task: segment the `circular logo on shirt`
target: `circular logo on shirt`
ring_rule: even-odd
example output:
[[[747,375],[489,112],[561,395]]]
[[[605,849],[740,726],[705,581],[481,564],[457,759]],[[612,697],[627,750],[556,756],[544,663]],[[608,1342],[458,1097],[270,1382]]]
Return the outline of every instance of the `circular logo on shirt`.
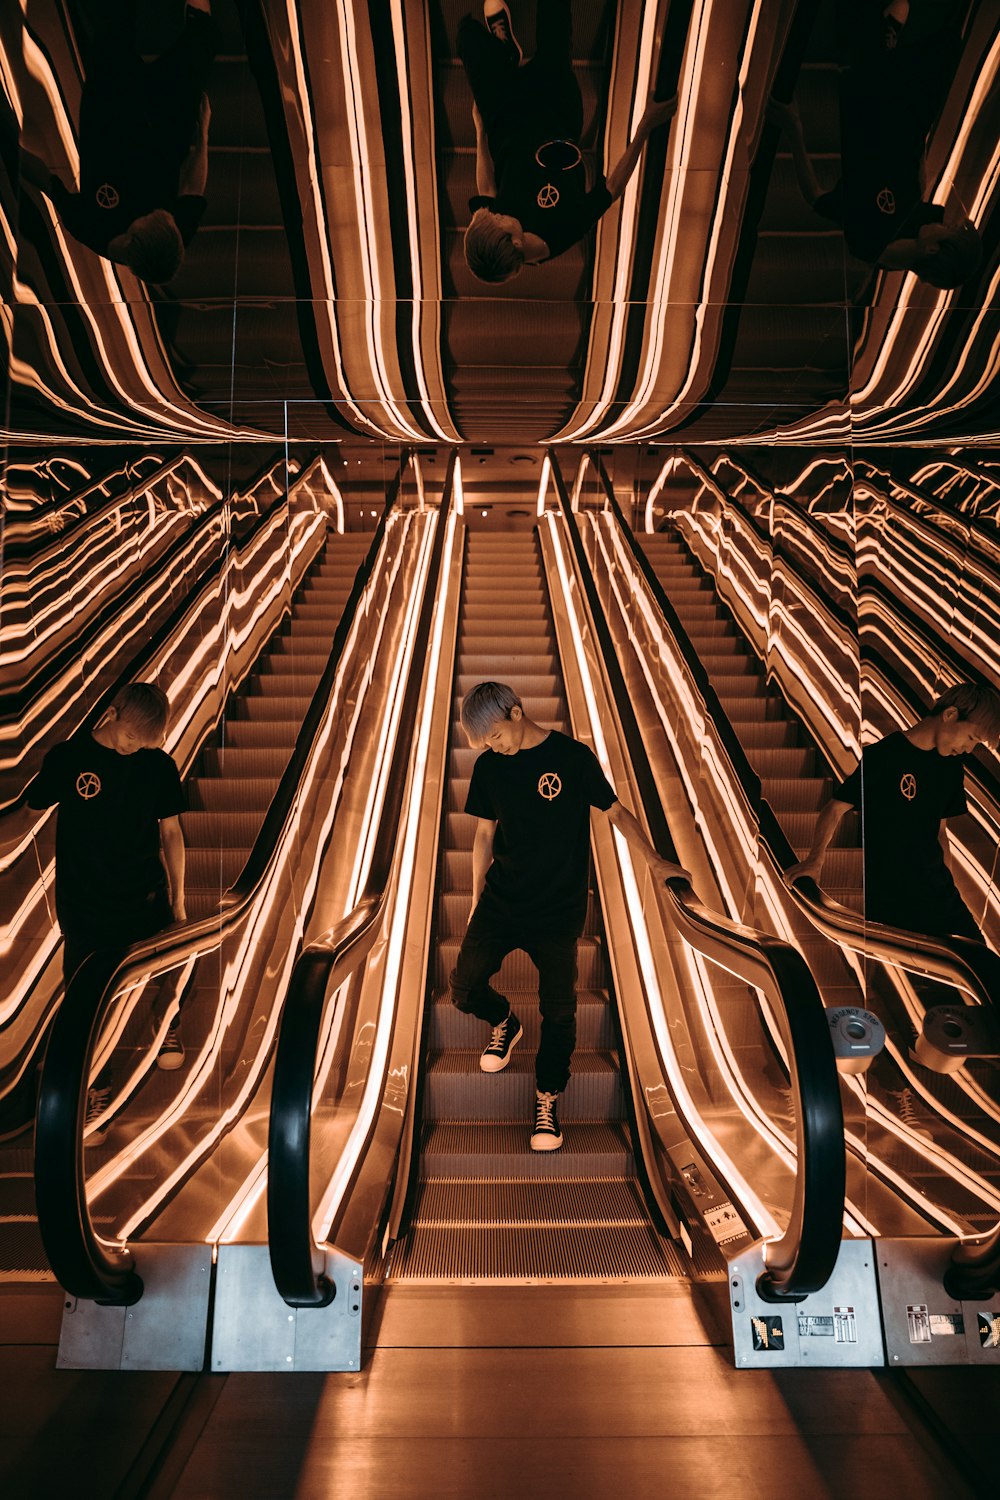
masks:
[[[544,208],[552,208],[558,204],[560,197],[559,191],[554,184],[546,183],[538,192],[536,200],[539,207]]]
[[[96,191],[95,197],[99,206],[105,209],[113,209],[117,207],[120,201],[120,196],[116,188],[111,183],[103,183]]]
[[[96,772],[81,772],[75,783],[77,793],[85,800],[90,800],[98,795],[101,790],[101,781]]]
[[[915,777],[911,773],[907,773],[902,776],[900,783],[900,791],[905,799],[911,801],[915,798],[917,789]]]
[[[562,789],[561,779],[557,773],[544,773],[539,780],[537,788],[539,795],[546,800],[554,800],[560,793]]]
[[[880,190],[877,195],[876,200],[877,206],[881,212],[887,215],[895,214],[896,210],[896,202],[894,194],[890,188],[887,187]]]

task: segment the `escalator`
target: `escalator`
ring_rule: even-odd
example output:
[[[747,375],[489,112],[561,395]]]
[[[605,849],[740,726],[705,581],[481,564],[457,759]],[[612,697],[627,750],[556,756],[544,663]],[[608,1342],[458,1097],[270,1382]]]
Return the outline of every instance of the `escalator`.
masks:
[[[806,927],[799,939],[829,1005],[870,1006],[885,1023],[890,1043],[859,1086],[859,1080],[843,1080],[851,1185],[850,1198],[878,1235],[925,1236],[932,1225],[945,1235],[981,1233],[994,1227],[1000,1196],[1000,1119],[974,1076],[963,1082],[915,1068],[908,1051],[918,1010],[900,998],[907,985],[895,971],[871,967],[861,988],[860,974],[852,975],[842,950]],[[808,851],[820,807],[828,800],[832,782],[807,725],[793,714],[724,600],[720,588],[679,538],[668,533],[631,539],[648,560],[662,591],[658,608],[675,616],[719,709],[712,734],[735,735],[738,742],[728,754],[734,768],[743,757],[742,780],[752,816],[760,819],[760,837],[783,868]],[[837,845],[828,852],[823,872],[830,896],[857,912],[862,908],[862,854],[847,841],[857,839],[857,819],[841,824]],[[754,910],[775,904],[755,885]],[[773,1074],[773,1064],[763,1063],[763,1079]],[[618,536],[625,536],[620,511]],[[706,796],[703,815],[712,804]]]
[[[290,610],[258,654],[250,671],[232,694],[224,716],[197,757],[185,784],[191,810],[181,815],[187,846],[186,889],[189,921],[204,919],[219,908],[220,896],[244,868],[281,777],[291,759],[306,712],[324,670],[358,570],[372,541],[371,533],[330,534],[293,595]],[[111,1095],[107,1110],[91,1121],[85,1138],[87,1171],[106,1196],[93,1215],[102,1232],[109,1235],[142,1196],[144,1183],[167,1176],[176,1158],[178,1140],[158,1124],[183,1111],[180,1139],[186,1142],[214,1127],[220,1098],[204,1088],[206,1063],[219,1025],[220,987],[218,971],[209,963],[165,973],[149,985],[141,1002],[122,1017],[112,1016],[113,1046],[102,1046],[99,1066],[111,1068]],[[0,1221],[14,1213],[19,1228],[4,1262],[5,1278],[24,1281],[52,1279],[35,1221],[30,1148],[23,1132],[0,1146]],[[156,1067],[156,1055],[178,999],[183,1003],[182,1034],[185,1054],[168,1073]],[[224,1054],[237,1070],[243,1066],[241,1028],[230,1020]]]
[[[565,1145],[556,1152],[533,1153],[528,1145],[534,1106],[534,1057],[539,1038],[537,975],[525,952],[508,954],[495,982],[521,1019],[525,1034],[502,1073],[483,1075],[478,1056],[489,1037],[485,1024],[454,1009],[447,986],[469,915],[474,820],[463,812],[473,764],[480,751],[469,747],[459,717],[462,698],[481,680],[507,680],[521,696],[526,715],[546,728],[572,733],[537,540],[534,534],[487,535],[472,531],[467,539],[436,909],[437,940],[432,959],[419,1180],[409,1233],[390,1252],[386,1270],[389,1281],[589,1279],[654,1280],[681,1274],[679,1253],[654,1227],[638,1175],[619,1064],[617,1022],[609,981],[599,902],[593,895],[578,952],[578,1032],[570,1083],[558,1106]]]

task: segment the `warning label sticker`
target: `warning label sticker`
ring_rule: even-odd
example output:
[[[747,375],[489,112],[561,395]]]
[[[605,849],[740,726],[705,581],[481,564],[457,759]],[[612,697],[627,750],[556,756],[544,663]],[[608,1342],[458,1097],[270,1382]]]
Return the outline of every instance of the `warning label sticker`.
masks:
[[[753,1351],[776,1351],[784,1348],[783,1326],[781,1316],[755,1316],[751,1315]]]
[[[909,1335],[910,1344],[931,1343],[932,1337],[929,1309],[926,1304],[907,1305],[907,1316]]]
[[[978,1315],[978,1326],[981,1346],[985,1348],[1000,1349],[1000,1315],[981,1311]]]
[[[964,1334],[964,1321],[961,1313],[937,1314],[932,1313],[929,1318],[932,1336],[954,1336]]]
[[[745,1231],[745,1227],[731,1202],[727,1201],[705,1211],[704,1220],[706,1226],[716,1243],[721,1244],[741,1236]]]
[[[798,1330],[800,1337],[813,1337],[817,1336],[834,1337],[834,1321],[833,1316],[798,1313]]]
[[[835,1339],[836,1343],[857,1343],[858,1339],[855,1312],[853,1306],[834,1306],[833,1316]]]

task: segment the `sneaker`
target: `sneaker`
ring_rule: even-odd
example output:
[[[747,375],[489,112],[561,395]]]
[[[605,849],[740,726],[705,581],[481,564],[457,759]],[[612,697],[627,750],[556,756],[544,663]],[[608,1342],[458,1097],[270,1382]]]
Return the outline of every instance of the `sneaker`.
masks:
[[[176,1015],[171,1022],[161,1045],[156,1059],[158,1068],[169,1071],[175,1070],[181,1067],[185,1056],[185,1049],[179,1034],[180,1018]]]
[[[535,1151],[549,1151],[559,1149],[563,1144],[563,1137],[560,1130],[556,1109],[557,1093],[536,1091],[536,1097],[534,1130],[530,1141],[531,1149]]]
[[[523,59],[523,52],[521,47],[513,33],[510,11],[504,0],[484,0],[484,16],[487,30],[499,41],[516,55],[516,62],[518,67]]]
[[[100,1144],[105,1138],[110,1120],[108,1113],[112,1091],[110,1087],[92,1087],[88,1090],[84,1129],[86,1146]]]
[[[490,1041],[482,1053],[480,1059],[480,1069],[487,1073],[496,1073],[505,1068],[509,1062],[512,1049],[523,1036],[523,1030],[517,1016],[511,1010],[504,1021],[493,1027]]]

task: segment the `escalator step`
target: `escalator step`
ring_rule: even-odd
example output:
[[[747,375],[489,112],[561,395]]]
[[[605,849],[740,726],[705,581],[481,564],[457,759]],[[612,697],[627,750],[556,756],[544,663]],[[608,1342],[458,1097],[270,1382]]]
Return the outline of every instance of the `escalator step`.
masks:
[[[436,994],[428,1013],[428,1045],[434,1049],[481,1050],[489,1038],[489,1029],[485,1023],[456,1009],[446,992]],[[612,1011],[606,993],[582,990],[577,991],[577,1046],[582,1049],[610,1051],[615,1045]],[[533,1055],[539,1045],[540,1017],[537,994],[527,995],[507,991],[513,1009],[522,1023],[524,1037],[517,1050],[524,1048]]]
[[[259,811],[262,816],[273,796],[279,781],[279,777],[238,777],[230,774],[226,776],[191,777],[187,782],[187,793],[190,810],[218,813],[253,809]]]
[[[667,1276],[684,1274],[678,1252],[661,1242],[650,1224],[626,1227],[595,1225],[562,1230],[534,1225],[521,1229],[502,1227],[467,1229],[426,1228],[419,1222],[389,1261],[389,1275],[402,1280],[438,1280],[442,1278],[490,1281],[585,1280],[658,1281]]]
[[[505,993],[515,990],[526,992],[536,992],[537,972],[526,954],[519,949],[506,956],[495,981],[496,987]],[[604,951],[597,939],[584,937],[577,946],[578,985],[581,989],[599,990],[604,982]],[[456,960],[460,944],[457,937],[438,941],[434,972],[434,988],[445,989]],[[471,875],[471,852],[468,856]]]
[[[487,1116],[507,1120],[531,1120],[535,1102],[534,1055],[521,1044],[515,1049],[506,1068],[498,1074],[483,1074],[479,1067],[479,1050],[449,1050],[431,1055],[426,1069],[424,1103],[425,1119],[449,1120],[480,1119]],[[612,1054],[598,1051],[580,1051],[574,1054],[572,1077],[559,1102],[560,1121],[623,1118],[623,1101],[617,1064]]]
[[[487,1228],[491,1226],[585,1226],[593,1224],[632,1226],[648,1223],[648,1213],[634,1179],[624,1177],[616,1179],[560,1179],[549,1181],[535,1179],[451,1181],[437,1178],[420,1185],[418,1213],[424,1227]]]
[[[588,1121],[560,1120],[565,1145],[557,1152],[535,1153],[530,1151],[531,1120],[505,1121],[476,1119],[425,1122],[422,1146],[422,1171],[425,1181],[438,1178],[503,1176],[525,1178],[621,1177],[635,1171],[635,1162],[626,1128],[621,1121],[592,1120]]]

